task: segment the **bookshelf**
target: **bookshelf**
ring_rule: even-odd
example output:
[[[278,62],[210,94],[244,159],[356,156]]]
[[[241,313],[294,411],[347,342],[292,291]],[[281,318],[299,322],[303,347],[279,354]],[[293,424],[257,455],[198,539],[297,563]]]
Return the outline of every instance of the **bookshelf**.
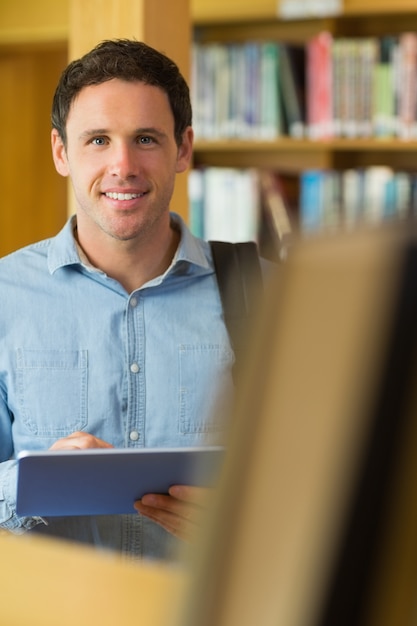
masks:
[[[2,127],[0,186],[2,190],[2,210],[0,214],[0,257],[26,244],[55,234],[73,211],[73,200],[68,191],[67,181],[57,174],[53,165],[50,146],[50,106],[57,81],[68,60],[83,53],[101,39],[115,37],[137,37],[163,50],[176,60],[184,74],[188,76],[190,37],[189,0],[123,0],[123,4],[117,0],[37,0],[3,0],[0,4],[0,78],[2,85],[2,97],[0,101],[0,116]],[[178,176],[172,208],[187,218],[187,200],[186,175]],[[168,27],[175,21],[175,30]],[[161,21],[161,14],[167,18]]]
[[[412,0],[403,0],[393,3],[389,0],[343,0],[325,0],[303,3],[298,0],[260,0],[256,4],[247,1],[213,2],[206,0],[192,0],[192,15],[195,41],[203,47],[213,44],[243,46],[249,42],[275,41],[304,46],[321,33],[328,32],[334,43],[346,40],[362,41],[369,37],[379,41],[389,35],[398,37],[405,32],[417,32],[417,10]],[[271,140],[258,140],[255,132],[251,138],[223,137],[215,132],[210,137],[210,125],[206,136],[198,135],[195,142],[194,167],[256,168],[273,170],[296,176],[308,170],[334,171],[363,170],[375,167],[389,167],[394,173],[410,173],[409,187],[414,190],[411,174],[417,173],[417,133],[403,139],[397,125],[391,137],[376,137],[372,132],[363,137],[344,131],[325,138],[312,139],[310,130],[301,138],[290,138],[286,130],[279,130]],[[307,15],[298,15],[296,19],[285,19],[283,11],[291,2],[305,8]],[[310,9],[314,6],[323,9],[320,15],[315,15]],[[410,206],[410,212],[415,215],[414,199]],[[340,8],[339,12],[333,10],[338,3]]]
[[[379,36],[386,34],[399,34],[405,31],[417,30],[417,10],[412,0],[401,0],[394,4],[385,0],[345,0],[342,14],[328,17],[311,17],[307,19],[285,20],[280,17],[280,8],[284,1],[260,0],[255,3],[240,0],[226,3],[220,1],[192,0],[192,16],[195,34],[200,42],[220,41],[243,42],[252,39],[303,42],[322,31],[328,31],[336,37],[354,37]],[[308,168],[333,168],[364,167],[370,165],[390,165],[395,168],[417,168],[417,140],[405,141],[395,139],[338,139],[322,141],[294,140],[287,137],[280,137],[272,141],[207,140],[197,139],[195,146],[195,165],[287,168],[296,172]]]

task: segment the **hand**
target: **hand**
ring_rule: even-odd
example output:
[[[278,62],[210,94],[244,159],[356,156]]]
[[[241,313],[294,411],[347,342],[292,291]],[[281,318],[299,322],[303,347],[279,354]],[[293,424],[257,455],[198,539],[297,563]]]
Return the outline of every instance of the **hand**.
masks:
[[[152,520],[180,539],[190,542],[200,525],[204,513],[207,509],[208,503],[208,497],[212,490],[206,488],[182,485],[174,485],[169,490],[169,495],[155,494],[147,494],[133,504],[138,512]]]
[[[63,450],[97,448],[113,448],[114,446],[88,433],[82,431],[78,431],[56,441],[49,449],[52,450]]]

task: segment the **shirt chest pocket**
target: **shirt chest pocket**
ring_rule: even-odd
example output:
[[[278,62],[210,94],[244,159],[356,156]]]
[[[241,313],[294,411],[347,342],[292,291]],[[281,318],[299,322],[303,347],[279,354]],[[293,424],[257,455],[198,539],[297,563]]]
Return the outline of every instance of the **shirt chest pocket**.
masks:
[[[21,419],[31,434],[39,436],[63,437],[85,427],[87,422],[87,350],[72,351],[60,350],[31,350],[20,348],[16,352],[17,362],[17,390],[20,415],[16,415],[14,419]]]
[[[233,385],[231,373],[234,357],[230,349],[219,345],[182,345],[179,352],[180,366],[180,410],[179,429],[182,434],[189,435],[200,433],[220,432],[224,430],[230,414],[231,402],[233,395]]]

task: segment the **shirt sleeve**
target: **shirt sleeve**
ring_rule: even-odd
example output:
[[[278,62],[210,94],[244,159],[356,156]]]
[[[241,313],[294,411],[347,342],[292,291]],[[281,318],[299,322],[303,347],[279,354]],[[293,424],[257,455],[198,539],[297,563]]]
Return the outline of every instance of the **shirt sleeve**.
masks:
[[[19,517],[16,513],[16,498],[17,476],[17,461],[6,461],[0,464],[0,527],[4,528],[19,534],[28,530],[41,523],[46,523],[41,517]]]

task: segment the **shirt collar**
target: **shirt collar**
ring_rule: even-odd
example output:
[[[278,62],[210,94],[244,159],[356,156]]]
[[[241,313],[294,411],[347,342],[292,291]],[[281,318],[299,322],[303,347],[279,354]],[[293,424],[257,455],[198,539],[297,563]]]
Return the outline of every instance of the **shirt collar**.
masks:
[[[196,273],[205,273],[212,270],[208,257],[208,244],[197,238],[192,234],[181,217],[175,213],[170,214],[172,226],[180,232],[180,241],[171,265],[163,276],[185,265],[189,265],[194,266]],[[51,274],[63,267],[73,265],[84,265],[83,259],[80,256],[79,250],[74,235],[74,228],[76,221],[76,216],[72,216],[66,223],[60,232],[51,240],[51,244],[48,255],[48,267]]]
[[[171,225],[180,232],[180,241],[171,266],[173,266],[178,262],[187,262],[193,265],[199,266],[205,269],[211,269],[205,252],[207,243],[202,245],[202,240],[195,237],[186,225],[183,219],[177,213],[171,213]]]

